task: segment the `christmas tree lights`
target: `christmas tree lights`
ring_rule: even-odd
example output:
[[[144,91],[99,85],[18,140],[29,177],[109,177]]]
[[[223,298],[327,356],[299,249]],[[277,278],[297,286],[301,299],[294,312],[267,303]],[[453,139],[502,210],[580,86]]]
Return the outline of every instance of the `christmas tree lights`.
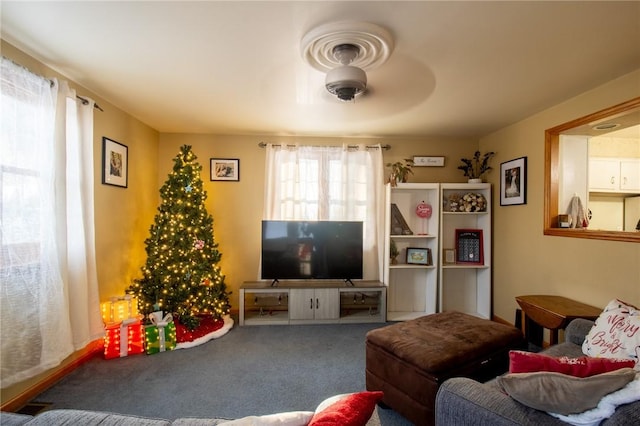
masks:
[[[180,153],[175,157],[173,169],[160,190],[161,202],[150,229],[150,236],[145,241],[147,257],[146,263],[141,269],[143,275],[141,279],[136,279],[128,290],[138,297],[139,311],[146,315],[159,309],[171,314],[181,323],[191,329],[196,328],[199,323],[198,315],[210,315],[216,320],[229,313],[229,295],[218,263],[222,257],[214,240],[213,219],[206,209],[205,202],[207,198],[200,175],[202,167],[196,160],[190,146],[181,146]]]

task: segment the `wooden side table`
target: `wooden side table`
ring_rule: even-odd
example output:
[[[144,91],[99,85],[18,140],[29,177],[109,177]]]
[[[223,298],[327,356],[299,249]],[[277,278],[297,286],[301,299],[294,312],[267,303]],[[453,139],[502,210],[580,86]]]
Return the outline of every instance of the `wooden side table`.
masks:
[[[558,344],[558,329],[564,329],[573,319],[582,318],[593,320],[597,319],[603,310],[562,296],[546,295],[527,295],[516,297],[516,300],[522,309],[522,320],[523,332],[525,332],[526,319],[529,318],[537,324],[550,330],[550,345]]]

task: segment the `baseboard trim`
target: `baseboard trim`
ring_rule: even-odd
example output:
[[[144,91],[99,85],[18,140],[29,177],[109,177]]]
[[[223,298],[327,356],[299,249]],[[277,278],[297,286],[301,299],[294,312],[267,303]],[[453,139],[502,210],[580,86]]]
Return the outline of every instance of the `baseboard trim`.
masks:
[[[90,343],[84,348],[75,352],[67,359],[73,359],[53,370],[41,380],[28,388],[5,403],[1,404],[0,411],[17,412],[34,398],[41,393],[56,383],[81,365],[95,356],[101,355],[104,350],[104,343],[103,339],[99,339]]]

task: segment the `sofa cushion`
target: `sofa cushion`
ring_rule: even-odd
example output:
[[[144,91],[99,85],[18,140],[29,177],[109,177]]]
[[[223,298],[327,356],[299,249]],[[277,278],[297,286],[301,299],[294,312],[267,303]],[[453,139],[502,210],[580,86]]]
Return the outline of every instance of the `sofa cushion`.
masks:
[[[315,413],[308,426],[332,426],[336,425],[345,426],[365,426],[372,415],[376,405],[383,398],[383,392],[379,391],[366,391],[357,393],[336,396],[328,399],[319,405]]]
[[[20,426],[25,424],[32,420],[33,416],[25,414],[14,413],[10,412],[0,412],[0,425],[5,426]]]
[[[167,426],[172,425],[170,421],[162,419],[145,418],[143,417],[105,412],[65,409],[56,409],[42,412],[28,422],[28,426],[49,426],[53,425],[66,426],[78,425],[89,426],[127,426],[133,424],[137,426]]]
[[[227,418],[208,418],[186,417],[176,419],[172,422],[172,426],[219,426],[220,424],[231,420]]]
[[[626,368],[583,378],[576,377],[554,372],[543,372],[507,374],[496,379],[505,392],[520,403],[539,410],[566,415],[584,412],[597,406],[602,397],[624,387],[635,378],[635,371],[630,368]]]
[[[543,354],[512,350],[509,353],[510,362],[509,373],[524,373],[544,371],[562,373],[577,377],[585,377],[625,368],[633,368],[635,364],[634,360],[600,358],[596,358],[584,356],[576,358],[572,358],[567,356],[555,357]]]
[[[249,416],[225,422],[219,423],[220,426],[306,426],[315,414],[311,411],[293,411],[259,416]]]
[[[640,354],[640,310],[634,306],[616,299],[609,302],[587,335],[582,346],[582,350],[585,355],[596,357],[630,359],[636,361],[636,368],[640,369],[638,358]]]

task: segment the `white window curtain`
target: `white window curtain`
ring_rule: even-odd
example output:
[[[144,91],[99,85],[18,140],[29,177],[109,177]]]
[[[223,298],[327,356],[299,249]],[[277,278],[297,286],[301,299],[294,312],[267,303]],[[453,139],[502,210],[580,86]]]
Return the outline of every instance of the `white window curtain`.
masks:
[[[352,146],[334,147],[277,145],[267,144],[266,150],[264,220],[351,220],[364,222],[363,278],[367,280],[380,280],[382,276],[384,209],[383,163],[381,147]]]
[[[0,100],[2,105],[0,143],[0,353],[2,389],[27,379],[56,366],[73,352],[103,334],[100,318],[98,290],[95,269],[93,218],[93,168],[92,103],[77,104],[75,94],[65,82],[53,84],[2,57]]]

